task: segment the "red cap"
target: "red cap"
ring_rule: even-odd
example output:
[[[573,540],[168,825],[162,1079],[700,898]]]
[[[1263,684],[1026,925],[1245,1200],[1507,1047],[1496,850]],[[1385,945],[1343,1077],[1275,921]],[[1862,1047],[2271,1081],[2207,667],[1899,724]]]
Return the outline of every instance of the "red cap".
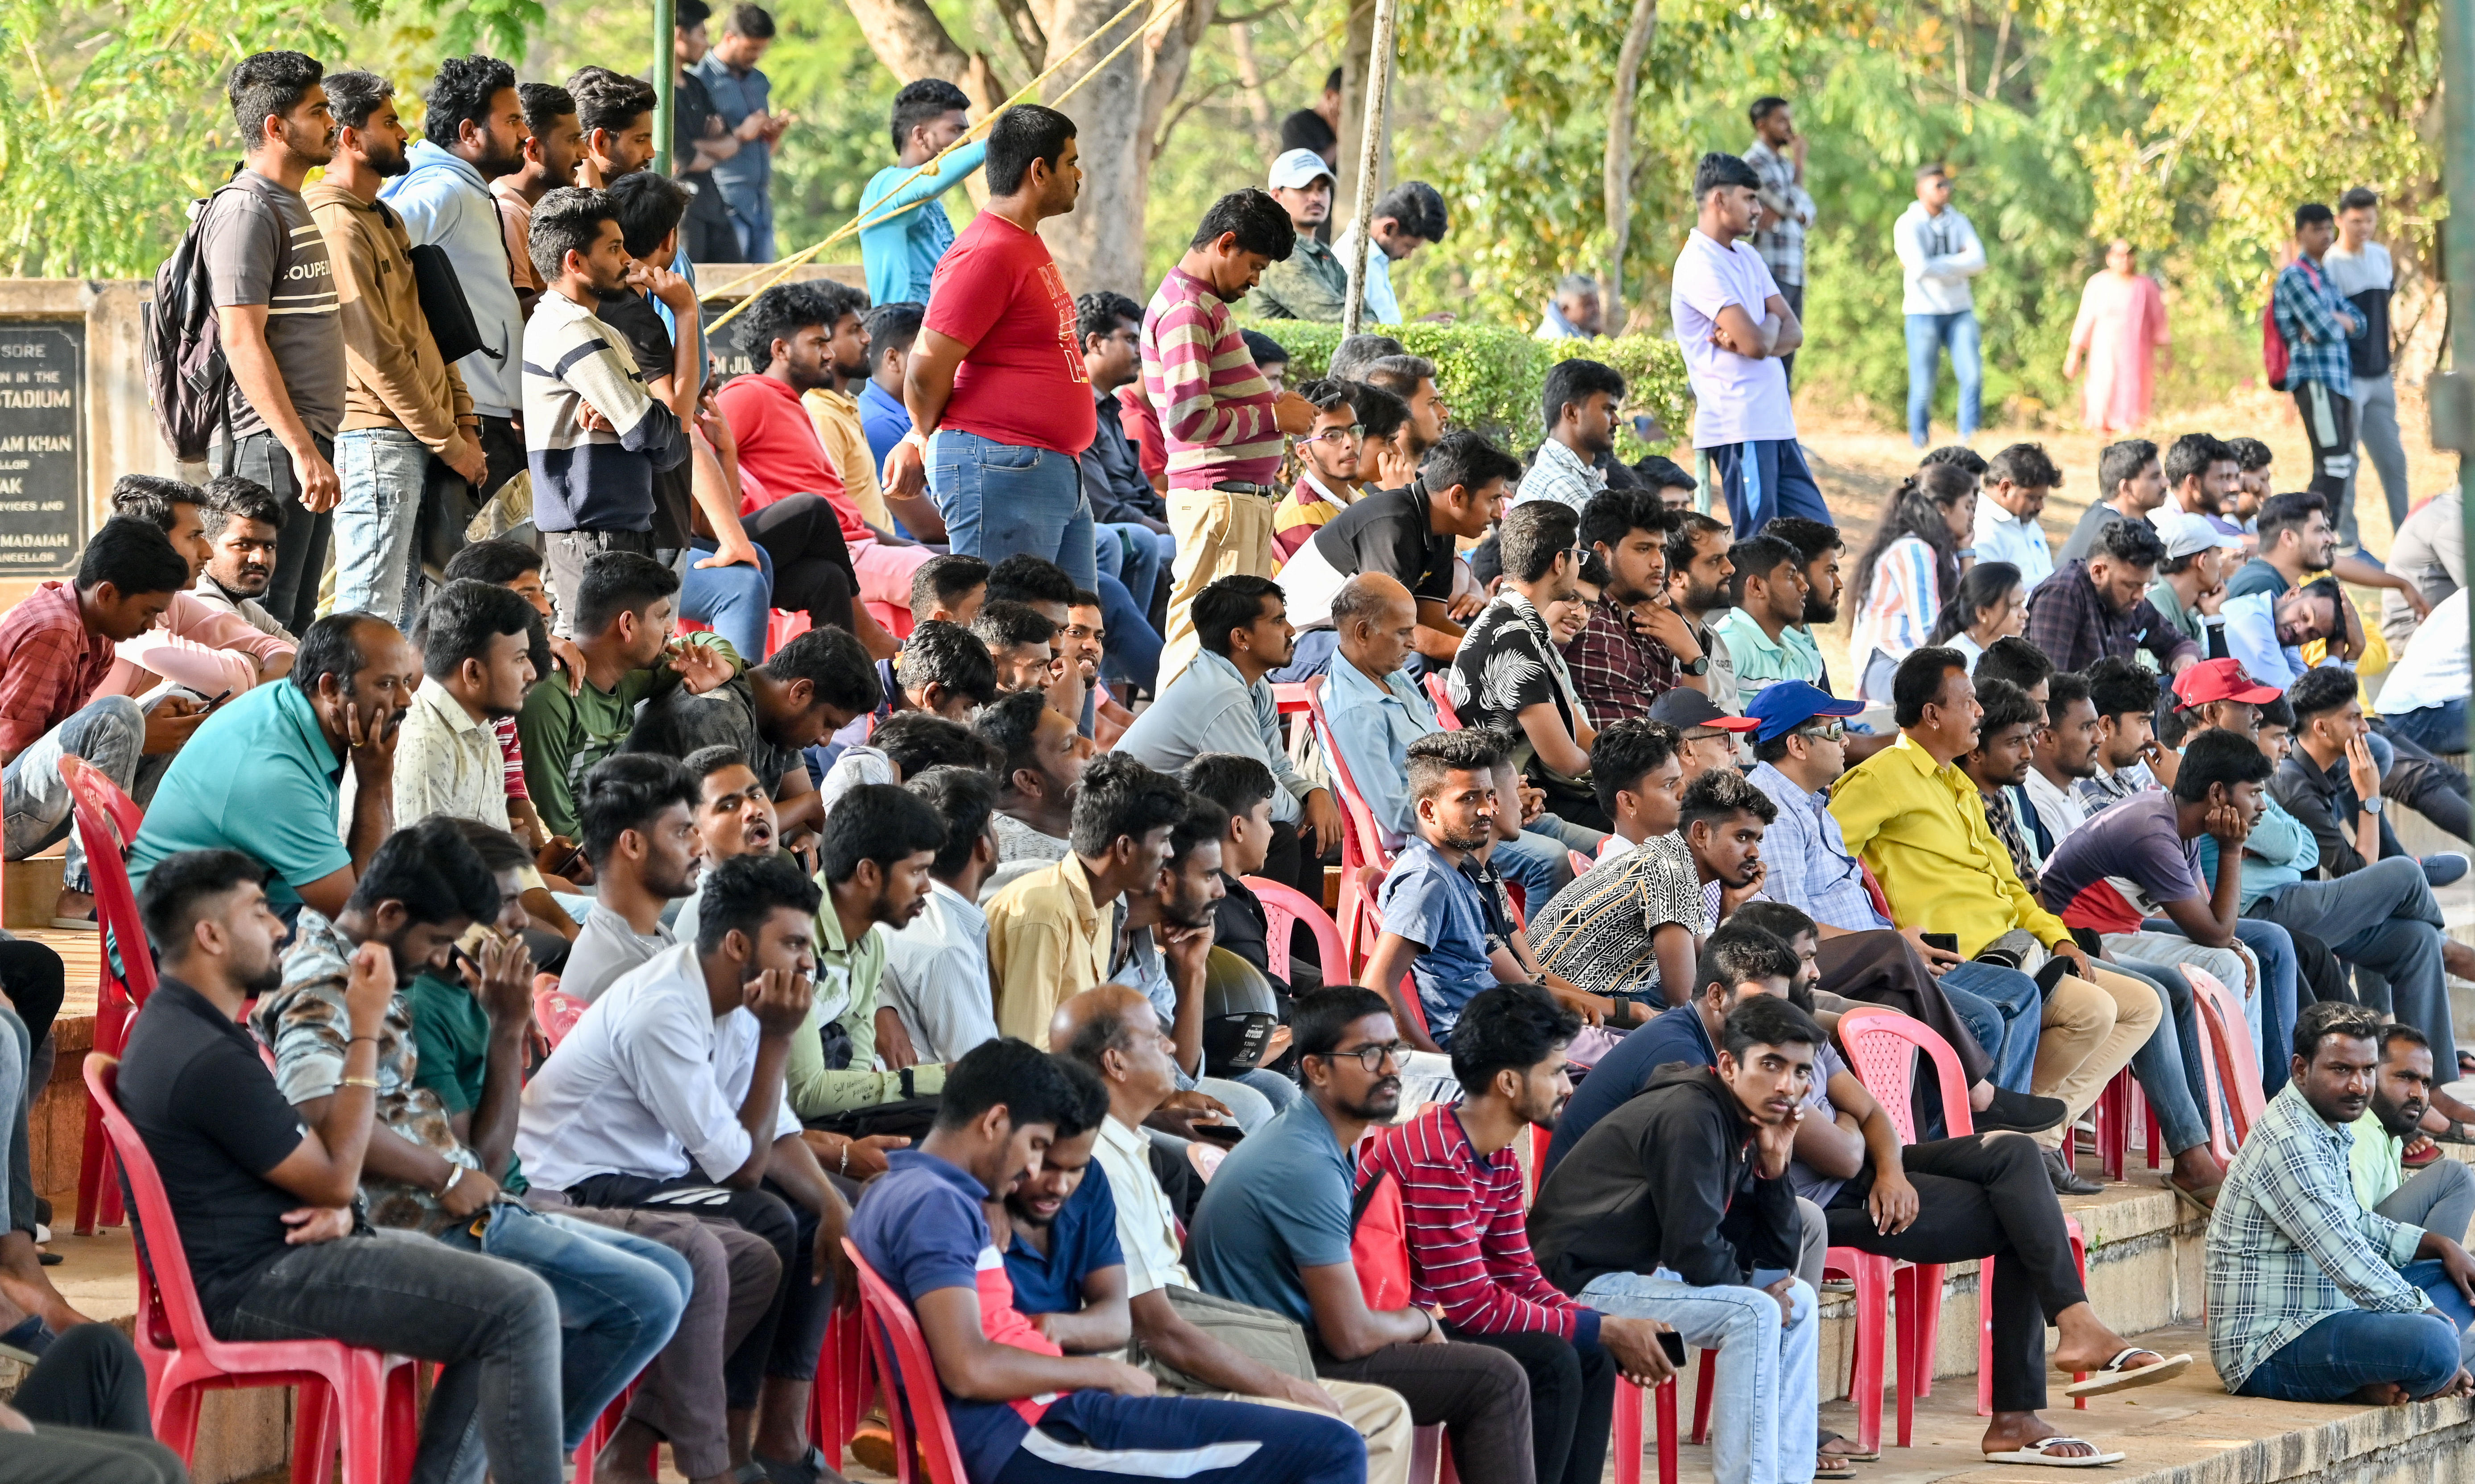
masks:
[[[2180,710],[2218,701],[2230,700],[2261,705],[2279,698],[2283,693],[2276,688],[2254,681],[2235,658],[2219,658],[2193,664],[2172,682]]]

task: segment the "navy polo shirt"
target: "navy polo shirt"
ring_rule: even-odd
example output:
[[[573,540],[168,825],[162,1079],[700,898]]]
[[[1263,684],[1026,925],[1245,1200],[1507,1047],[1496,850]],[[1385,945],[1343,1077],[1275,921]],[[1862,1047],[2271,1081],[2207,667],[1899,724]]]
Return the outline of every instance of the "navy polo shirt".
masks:
[[[1047,1253],[1041,1253],[1024,1241],[1018,1221],[1003,1257],[1018,1311],[1026,1315],[1078,1312],[1084,1305],[1084,1277],[1093,1271],[1125,1264],[1116,1234],[1116,1211],[1110,1182],[1096,1163],[1088,1167],[1082,1182],[1061,1207],[1050,1229]]]
[[[1554,1132],[1545,1164],[1549,1172],[1601,1120],[1643,1090],[1658,1067],[1671,1062],[1715,1066],[1716,1053],[1694,1003],[1670,1009],[1632,1030],[1594,1066],[1570,1098]]]

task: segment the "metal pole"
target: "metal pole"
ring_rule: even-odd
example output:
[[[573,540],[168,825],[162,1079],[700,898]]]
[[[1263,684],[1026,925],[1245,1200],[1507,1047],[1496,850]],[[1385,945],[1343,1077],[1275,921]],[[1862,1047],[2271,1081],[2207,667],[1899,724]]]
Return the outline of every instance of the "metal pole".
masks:
[[[671,174],[673,165],[671,144],[675,114],[674,0],[652,0],[653,61],[651,75],[657,93],[653,123],[654,154],[651,169],[658,174]]]
[[[2429,395],[2435,448],[2455,449],[2461,459],[2459,477],[2466,529],[2475,537],[2475,460],[2467,456],[2475,450],[2475,385],[2468,381],[2468,368],[2475,365],[2475,306],[2455,304],[2460,289],[2475,287],[2475,0],[2443,0],[2441,14],[2444,114],[2442,143],[2445,192],[2455,225],[2444,222],[2442,232],[2444,289],[2451,301],[2451,372],[2430,378]]]
[[[1396,0],[1376,0],[1367,89],[1364,108],[1353,215],[1355,236],[1354,249],[1346,265],[1347,282],[1343,320],[1344,335],[1359,334],[1362,319],[1367,257],[1371,245],[1371,217],[1376,197],[1393,61]]]

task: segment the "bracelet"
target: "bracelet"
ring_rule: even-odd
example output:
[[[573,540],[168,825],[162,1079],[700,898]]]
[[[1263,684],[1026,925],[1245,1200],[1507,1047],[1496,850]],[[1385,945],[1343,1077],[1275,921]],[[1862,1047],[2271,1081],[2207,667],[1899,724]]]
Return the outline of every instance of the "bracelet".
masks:
[[[837,1173],[847,1177],[849,1154],[853,1143],[847,1137],[842,1149],[840,1161]]]
[[[347,1087],[362,1087],[377,1091],[381,1084],[376,1077],[347,1077],[341,1079],[340,1085]]]
[[[379,1037],[373,1034],[348,1036],[347,1046],[361,1041],[368,1041],[374,1044],[378,1043]]]
[[[459,1164],[451,1164],[451,1174],[439,1188],[437,1195],[443,1197],[453,1190],[465,1171],[465,1167]]]

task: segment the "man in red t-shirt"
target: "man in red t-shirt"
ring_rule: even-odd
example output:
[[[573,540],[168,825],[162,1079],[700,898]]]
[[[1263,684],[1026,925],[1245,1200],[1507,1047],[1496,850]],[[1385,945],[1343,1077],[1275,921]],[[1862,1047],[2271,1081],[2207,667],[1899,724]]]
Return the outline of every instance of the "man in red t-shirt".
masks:
[[[887,456],[885,484],[889,497],[929,492],[944,518],[952,551],[994,562],[1026,552],[1060,565],[1081,589],[1096,586],[1092,513],[1080,485],[1078,456],[1096,435],[1096,417],[1079,339],[1074,300],[1036,229],[1041,220],[1072,211],[1081,183],[1073,121],[1054,109],[1024,104],[1002,112],[992,129],[985,169],[991,198],[937,265],[922,328],[905,372],[904,400],[915,427]]]

